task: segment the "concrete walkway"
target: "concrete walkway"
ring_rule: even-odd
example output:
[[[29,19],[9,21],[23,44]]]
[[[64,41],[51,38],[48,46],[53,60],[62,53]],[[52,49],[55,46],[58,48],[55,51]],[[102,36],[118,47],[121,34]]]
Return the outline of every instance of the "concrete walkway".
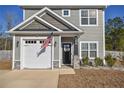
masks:
[[[70,69],[66,70],[54,69],[56,70],[12,70],[14,71],[6,70],[0,70],[0,88],[56,88],[58,84],[59,74],[75,74],[74,70]]]

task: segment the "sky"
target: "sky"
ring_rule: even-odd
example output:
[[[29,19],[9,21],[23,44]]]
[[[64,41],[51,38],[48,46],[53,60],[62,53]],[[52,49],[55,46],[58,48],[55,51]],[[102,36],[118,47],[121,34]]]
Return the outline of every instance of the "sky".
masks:
[[[7,16],[5,15],[13,15],[12,20],[13,26],[17,25],[18,24],[22,21],[23,17],[23,13],[21,8],[19,6],[11,5],[13,6],[9,5],[5,5],[7,6],[2,5],[4,6],[0,5],[0,32],[8,31],[7,30],[7,23],[6,19],[7,21]]]
[[[111,19],[117,17],[122,17],[120,18],[124,17],[124,5],[111,5],[113,6],[108,6],[105,11],[105,21],[106,21],[111,18]]]
[[[13,26],[15,26],[21,22],[23,21],[23,13],[22,9],[18,6],[14,5],[8,5],[4,6],[0,5],[0,32],[8,31],[7,30],[7,25],[6,16],[7,14],[14,15],[12,19],[13,21],[12,20]],[[111,5],[113,6],[108,6],[105,10],[105,21],[106,21],[111,18],[111,19],[115,17],[124,17],[124,5],[120,6],[121,5]]]

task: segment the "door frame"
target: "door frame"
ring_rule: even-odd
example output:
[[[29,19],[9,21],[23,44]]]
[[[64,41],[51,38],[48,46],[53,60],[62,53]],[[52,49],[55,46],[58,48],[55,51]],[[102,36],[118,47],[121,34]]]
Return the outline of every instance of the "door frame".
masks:
[[[27,36],[29,37],[20,37],[20,70],[21,70],[25,68],[24,65],[24,56],[23,58],[24,54],[24,42],[22,42],[26,39],[46,39],[47,36],[36,37],[32,36]],[[54,38],[53,36],[52,44],[53,46],[51,48],[52,53],[51,54],[51,69],[53,69],[53,65],[54,51],[54,46],[53,41],[54,43]]]
[[[66,42],[62,42],[62,46],[64,43],[67,44],[65,43],[70,43],[71,45],[71,57],[70,55],[71,59],[71,63],[69,64],[63,64],[63,47],[62,50],[62,60],[61,65],[72,65],[72,42]]]

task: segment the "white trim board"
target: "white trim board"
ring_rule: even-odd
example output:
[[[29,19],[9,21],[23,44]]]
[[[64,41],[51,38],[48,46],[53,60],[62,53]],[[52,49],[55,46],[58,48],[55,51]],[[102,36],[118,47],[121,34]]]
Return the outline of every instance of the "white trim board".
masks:
[[[59,68],[61,68],[61,65],[62,55],[61,42],[61,36],[59,36]]]
[[[12,56],[13,54],[12,61],[12,70],[16,67],[14,66],[15,64],[15,34],[13,37],[13,51]]]
[[[104,65],[106,65],[105,58],[105,12],[103,10],[103,59]]]
[[[52,71],[54,68],[54,62],[53,64],[54,60],[53,62],[54,56],[54,37],[53,37],[51,47],[52,48],[51,51],[52,56],[51,54],[52,58],[51,56],[51,61]]]
[[[32,23],[33,22],[35,21],[32,19],[31,22],[28,23],[20,28],[21,29],[25,28],[26,27]],[[40,17],[41,17],[45,14],[47,13],[43,13]],[[24,11],[26,10],[22,10]],[[24,12],[24,13],[25,13],[26,12]],[[24,15],[23,14],[23,16],[24,16]]]

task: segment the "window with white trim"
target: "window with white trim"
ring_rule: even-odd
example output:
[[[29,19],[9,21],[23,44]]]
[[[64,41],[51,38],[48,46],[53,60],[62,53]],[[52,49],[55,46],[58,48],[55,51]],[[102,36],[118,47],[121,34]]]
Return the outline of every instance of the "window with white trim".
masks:
[[[70,17],[70,9],[63,9],[62,12],[62,16],[65,17]]]
[[[97,17],[97,13],[98,14],[96,9],[81,9],[80,12],[80,24],[81,26],[85,25],[83,26],[88,25],[97,25],[97,19],[98,21]]]
[[[92,42],[81,42],[80,45],[80,50],[81,48],[80,53],[80,58],[87,57],[91,59],[95,59],[93,58],[98,57],[98,42],[94,42],[90,41]]]

